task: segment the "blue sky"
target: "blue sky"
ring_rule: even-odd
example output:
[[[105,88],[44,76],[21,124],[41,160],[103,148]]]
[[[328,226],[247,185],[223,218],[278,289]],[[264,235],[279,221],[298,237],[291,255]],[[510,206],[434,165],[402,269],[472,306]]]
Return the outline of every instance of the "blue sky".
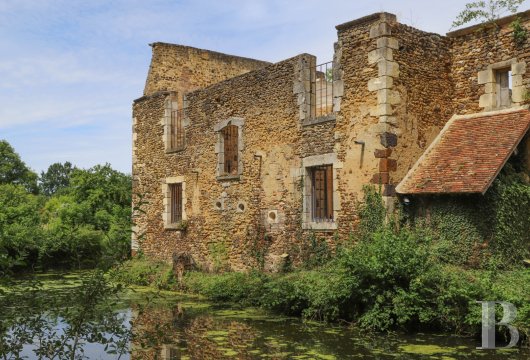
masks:
[[[462,0],[429,1],[409,0],[392,1],[362,0],[292,1],[268,0],[153,0],[0,0],[0,139],[8,140],[31,168],[39,172],[46,169],[51,163],[69,161],[80,167],[88,167],[109,161],[118,171],[131,172],[131,100],[141,97],[151,55],[150,43],[158,41],[182,44],[275,62],[304,52],[315,54],[321,62],[331,60],[333,43],[336,39],[335,25],[378,11],[388,11],[396,14],[399,21],[430,32],[445,33],[458,13],[468,1]],[[519,8],[524,11],[530,7],[528,0]]]

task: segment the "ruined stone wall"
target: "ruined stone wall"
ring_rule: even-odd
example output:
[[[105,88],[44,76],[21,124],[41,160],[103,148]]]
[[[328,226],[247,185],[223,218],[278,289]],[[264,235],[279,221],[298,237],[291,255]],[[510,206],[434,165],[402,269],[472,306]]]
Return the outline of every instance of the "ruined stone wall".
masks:
[[[362,199],[362,190],[363,186],[370,184],[374,176],[379,173],[380,159],[375,157],[375,153],[382,148],[381,136],[387,129],[378,97],[378,91],[390,88],[392,79],[379,71],[378,60],[388,59],[386,52],[379,51],[377,37],[386,29],[388,24],[395,21],[395,15],[384,13],[379,13],[337,26],[338,34],[337,52],[340,56],[340,62],[344,87],[344,93],[341,101],[340,112],[337,116],[337,121],[335,137],[338,141],[336,148],[339,157],[343,162],[340,185],[341,203],[341,212],[339,218],[339,232],[343,237],[355,229],[357,220],[356,203]]]
[[[183,94],[221,81],[269,65],[267,62],[236,56],[185,46],[157,42],[151,45],[152,49],[152,57],[143,95],[151,95],[159,91],[176,91]]]
[[[461,30],[446,37],[421,31],[398,23],[393,14],[377,13],[339,26],[333,65],[333,113],[319,118],[311,114],[311,69],[316,63],[316,57],[306,54],[274,64],[270,64],[186,47],[157,43],[153,45],[153,57],[144,96],[135,102],[133,112],[133,192],[144,196],[146,214],[139,216],[135,230],[145,237],[139,239],[142,250],[151,257],[169,261],[174,253],[190,253],[200,267],[209,269],[230,268],[240,270],[265,264],[265,268],[275,269],[285,253],[295,257],[301,252],[308,235],[316,229],[317,237],[326,238],[332,248],[335,235],[346,240],[358,222],[357,205],[362,198],[362,188],[368,184],[380,185],[389,210],[395,202],[394,186],[400,181],[454,113],[482,111],[491,83],[491,62],[512,66],[515,105],[520,103],[522,93],[530,84],[526,68],[529,55],[528,42],[515,47],[511,34],[504,25],[494,37],[491,32]],[[333,206],[334,222],[314,224],[308,218],[308,167],[333,163]],[[167,152],[164,141],[167,124],[167,104],[173,102],[175,93],[188,93],[183,103],[186,147]],[[219,131],[226,124],[237,125],[240,136],[240,160],[237,176],[219,178],[219,162],[223,154]],[[187,230],[168,228],[165,220],[167,183],[179,180],[185,183],[185,208]]]
[[[391,38],[396,39],[393,51],[393,60],[399,67],[394,74],[393,87],[387,95],[391,106],[391,131],[397,135],[397,145],[389,158],[395,160],[396,171],[390,173],[390,183],[394,185],[398,184],[437,135],[454,113],[454,107],[452,102],[454,90],[451,77],[451,40],[443,36],[422,31],[403,24],[395,23],[391,28]]]
[[[299,199],[296,195],[296,169],[300,169],[300,130],[296,97],[293,93],[293,85],[298,58],[293,58],[225,81],[188,94],[185,115],[189,124],[186,128],[186,148],[182,151],[167,154],[164,150],[163,137],[164,102],[170,94],[164,93],[141,99],[134,104],[135,130],[134,192],[146,194],[146,215],[138,218],[138,228],[145,230],[146,235],[141,246],[144,253],[156,258],[170,260],[173,252],[190,252],[201,267],[210,268],[229,266],[233,269],[243,269],[256,266],[253,252],[257,245],[267,248],[267,254],[280,254],[290,252],[291,240],[299,224],[297,213],[300,208]],[[242,138],[244,146],[242,153],[242,175],[236,179],[218,180],[217,173],[218,156],[216,149],[219,135],[213,130],[217,124],[232,118],[243,119]],[[167,177],[183,176],[186,184],[186,211],[189,227],[184,231],[165,229],[162,216],[164,197],[161,187]],[[274,220],[269,217],[270,211],[275,213]],[[264,232],[269,233],[264,244]]]
[[[452,69],[452,77],[455,89],[453,100],[455,104],[455,110],[457,114],[466,114],[480,112],[488,108],[491,102],[488,94],[491,93],[493,80],[488,69],[496,64],[500,67],[511,67],[513,79],[513,102],[518,103],[524,101],[524,96],[530,85],[530,42],[528,38],[519,44],[514,41],[511,22],[518,17],[521,19],[521,24],[530,34],[530,10],[516,15],[502,19],[497,22],[499,27],[492,26],[486,27],[479,25],[455,31],[447,35],[453,40],[452,53],[453,62]]]

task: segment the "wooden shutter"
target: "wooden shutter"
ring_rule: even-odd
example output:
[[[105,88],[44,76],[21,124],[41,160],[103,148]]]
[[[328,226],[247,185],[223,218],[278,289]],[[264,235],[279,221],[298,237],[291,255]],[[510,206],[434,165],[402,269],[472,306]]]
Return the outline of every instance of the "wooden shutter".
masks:
[[[511,106],[511,93],[509,84],[510,78],[510,70],[500,70],[496,72],[496,77],[497,107],[504,108]]]
[[[313,221],[320,221],[333,220],[333,178],[332,165],[327,165],[323,166],[319,166],[311,168],[312,196],[312,215]]]
[[[185,144],[185,134],[184,130],[183,121],[182,110],[175,110],[171,112],[170,136],[171,140],[170,139],[171,145],[171,149],[183,149]]]
[[[225,127],[223,131],[224,141],[224,173],[230,175],[238,175],[238,127],[234,125],[230,125]]]

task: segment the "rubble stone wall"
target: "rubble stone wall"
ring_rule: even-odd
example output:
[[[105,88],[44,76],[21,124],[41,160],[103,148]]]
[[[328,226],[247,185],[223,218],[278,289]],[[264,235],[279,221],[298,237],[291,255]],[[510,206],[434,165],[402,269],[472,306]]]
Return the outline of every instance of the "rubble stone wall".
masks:
[[[152,49],[152,58],[144,90],[144,95],[151,95],[160,91],[175,91],[182,94],[240,75],[247,72],[261,68],[271,64],[267,62],[236,56],[185,46],[158,42],[151,45]]]

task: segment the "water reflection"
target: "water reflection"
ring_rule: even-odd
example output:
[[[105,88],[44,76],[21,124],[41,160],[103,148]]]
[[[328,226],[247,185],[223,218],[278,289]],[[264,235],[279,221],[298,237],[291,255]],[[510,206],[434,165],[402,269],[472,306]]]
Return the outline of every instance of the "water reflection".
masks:
[[[488,352],[476,350],[477,340],[473,339],[448,336],[421,334],[413,336],[372,334],[362,333],[351,327],[326,325],[322,323],[303,322],[295,318],[276,316],[254,309],[221,307],[198,301],[194,302],[187,298],[186,302],[153,306],[136,313],[132,324],[137,337],[132,347],[131,359],[287,359],[347,359],[351,358],[376,359],[530,359],[530,351],[523,349]]]
[[[506,351],[487,351],[474,349],[479,345],[479,339],[462,338],[444,335],[420,334],[413,335],[387,334],[373,334],[360,331],[353,326],[341,326],[315,322],[304,322],[297,318],[280,316],[256,309],[249,309],[232,305],[215,305],[196,297],[169,292],[154,295],[146,289],[138,289],[123,296],[123,301],[110,310],[122,314],[123,323],[133,332],[132,340],[129,346],[130,352],[121,359],[199,359],[349,359],[353,358],[366,359],[530,359],[530,349],[517,349]],[[61,276],[45,283],[42,296],[47,300],[61,295],[71,307],[71,298],[65,289],[72,289],[78,286],[78,278]],[[106,353],[104,343],[84,343],[84,355],[90,359],[116,359],[116,355]],[[22,355],[29,359],[36,359],[32,346],[26,345]],[[10,283],[10,291],[24,294],[24,281],[20,281],[20,290]],[[13,314],[20,314],[25,308],[15,301]],[[10,312],[3,307],[0,313],[0,321]],[[60,332],[65,324],[59,320],[54,329]]]

